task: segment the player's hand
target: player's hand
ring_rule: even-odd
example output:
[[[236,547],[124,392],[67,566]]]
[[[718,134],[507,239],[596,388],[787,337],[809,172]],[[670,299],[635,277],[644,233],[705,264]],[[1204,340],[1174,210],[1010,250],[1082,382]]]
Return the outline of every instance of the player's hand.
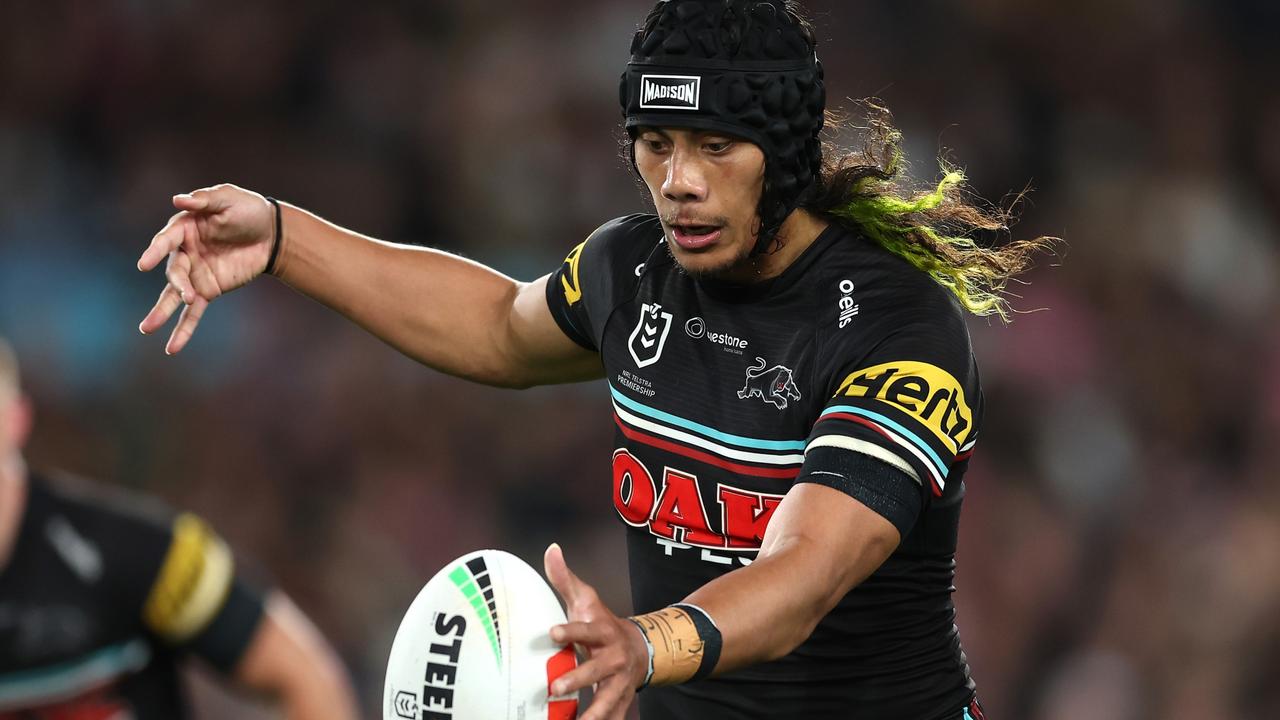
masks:
[[[586,659],[576,668],[554,681],[551,687],[551,695],[561,695],[591,686],[595,688],[593,700],[580,720],[620,720],[624,718],[647,671],[648,653],[639,629],[631,621],[614,615],[603,603],[594,589],[582,581],[568,569],[559,546],[553,543],[544,554],[545,575],[567,605],[569,623],[551,627],[551,639],[560,644],[573,643]]]
[[[153,239],[138,261],[138,270],[150,271],[167,258],[166,274],[167,284],[154,307],[138,326],[141,333],[150,334],[162,327],[179,307],[184,308],[164,350],[168,354],[178,353],[192,336],[209,302],[247,283],[265,270],[275,238],[274,210],[262,195],[228,184],[223,184],[174,196],[172,203],[179,211]]]

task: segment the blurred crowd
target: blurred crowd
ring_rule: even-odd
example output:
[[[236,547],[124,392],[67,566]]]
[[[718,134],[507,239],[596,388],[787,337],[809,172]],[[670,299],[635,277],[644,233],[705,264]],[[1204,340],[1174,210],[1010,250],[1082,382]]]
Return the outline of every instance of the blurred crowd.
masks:
[[[535,563],[551,539],[619,612],[629,610],[624,552],[607,482],[612,433],[604,388],[591,385],[512,392],[467,385],[417,366],[328,311],[267,280],[215,303],[191,346],[177,358],[134,330],[164,281],[135,271],[136,257],[170,214],[170,195],[225,180],[291,201],[377,238],[453,249],[524,280],[546,273],[600,221],[645,207],[644,195],[618,153],[617,83],[632,33],[650,0],[417,1],[359,4],[185,0],[20,0],[0,6],[0,332],[16,344],[39,415],[29,460],[149,491],[203,514],[318,621],[351,666],[373,716],[396,622],[420,585],[450,558],[479,547],[504,547]],[[1031,185],[1013,236],[1059,235],[1067,242],[1016,287],[1014,323],[972,321],[989,414],[968,478],[956,594],[961,635],[989,716],[1009,720],[1259,720],[1280,714],[1280,343],[1280,84],[1280,5],[1266,0],[812,2],[831,105],[876,95],[896,114],[917,179],[936,180],[939,154],[966,169],[977,194],[996,202]],[[229,712],[211,698],[206,717]]]

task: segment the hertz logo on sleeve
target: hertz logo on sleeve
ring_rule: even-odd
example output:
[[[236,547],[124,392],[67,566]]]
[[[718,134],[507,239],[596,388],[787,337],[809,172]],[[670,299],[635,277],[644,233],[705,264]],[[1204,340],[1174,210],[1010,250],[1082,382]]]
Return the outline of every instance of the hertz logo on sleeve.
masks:
[[[916,418],[953,452],[958,452],[964,438],[972,427],[972,412],[966,401],[963,389],[951,374],[931,364],[913,361],[901,361],[881,364],[851,373],[840,385],[835,396],[864,397],[885,401]]]
[[[579,277],[579,260],[586,241],[578,245],[567,255],[565,262],[568,266],[568,272],[560,277],[566,301],[570,306],[581,300],[582,295]]]

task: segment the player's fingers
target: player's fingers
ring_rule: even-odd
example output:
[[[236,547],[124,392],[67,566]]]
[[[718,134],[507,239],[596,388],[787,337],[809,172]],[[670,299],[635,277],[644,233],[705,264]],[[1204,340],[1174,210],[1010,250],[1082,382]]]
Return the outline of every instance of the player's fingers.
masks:
[[[207,194],[196,195],[203,192],[199,190],[191,193],[185,193],[174,195],[172,199],[173,206],[178,209],[193,212],[204,211],[208,204],[208,198]]]
[[[623,663],[603,657],[593,657],[582,662],[578,666],[555,679],[548,688],[551,696],[564,696],[584,688],[596,686],[596,698],[625,695],[623,691],[629,684],[627,677],[622,671],[624,667]]]
[[[588,659],[569,672],[564,673],[549,686],[550,696],[564,696],[584,688],[591,687],[608,675],[600,669],[601,663],[595,660]]]
[[[580,720],[624,720],[629,703],[630,694],[633,689],[628,687],[626,678],[619,675],[613,675],[599,682],[587,711],[581,716]]]
[[[169,283],[175,287],[184,303],[190,304],[195,300],[196,295],[190,281],[191,258],[184,252],[178,251],[171,254],[166,270],[166,277]]]
[[[184,238],[185,229],[183,226],[189,221],[184,213],[177,213],[171,217],[164,227],[154,235],[151,242],[140,257],[137,266],[140,271],[149,271],[153,269],[165,258],[180,247]]]
[[[578,598],[583,583],[569,570],[563,556],[563,551],[557,543],[552,543],[544,553],[544,569],[550,583],[565,602],[572,607]]]
[[[221,294],[221,289],[213,270],[205,260],[205,251],[196,222],[186,222],[184,226],[184,236],[181,253],[186,271],[185,275],[190,288],[197,294],[207,300],[213,300]],[[189,293],[182,296],[189,304],[194,298]]]
[[[190,281],[196,293],[200,296],[207,299],[216,299],[221,293],[221,289],[211,267],[207,263],[195,258],[189,275]]]
[[[183,304],[179,293],[172,284],[166,284],[153,308],[142,321],[139,325],[139,331],[144,334],[150,334],[164,325],[169,319],[177,308]]]
[[[194,301],[184,308],[165,348],[166,354],[173,355],[179,352],[186,346],[196,329],[208,303],[204,298],[196,297]]]
[[[607,635],[601,623],[594,623],[577,621],[554,626],[550,630],[550,638],[558,644],[563,645],[572,643],[584,646],[594,646],[602,644],[606,640]]]
[[[222,184],[211,187],[198,189],[189,193],[174,195],[173,204],[177,208],[194,212],[217,213],[231,205],[239,188],[229,184]]]

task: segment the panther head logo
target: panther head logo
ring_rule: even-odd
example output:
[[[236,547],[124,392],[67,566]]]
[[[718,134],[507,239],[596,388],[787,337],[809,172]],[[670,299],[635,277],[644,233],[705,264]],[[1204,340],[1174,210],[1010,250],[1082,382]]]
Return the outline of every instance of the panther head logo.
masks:
[[[793,378],[793,371],[779,364],[767,369],[768,365],[763,358],[756,356],[756,363],[747,368],[745,385],[737,393],[738,399],[747,399],[753,396],[759,397],[765,402],[773,405],[780,410],[787,408],[789,400],[801,400],[801,394]]]

